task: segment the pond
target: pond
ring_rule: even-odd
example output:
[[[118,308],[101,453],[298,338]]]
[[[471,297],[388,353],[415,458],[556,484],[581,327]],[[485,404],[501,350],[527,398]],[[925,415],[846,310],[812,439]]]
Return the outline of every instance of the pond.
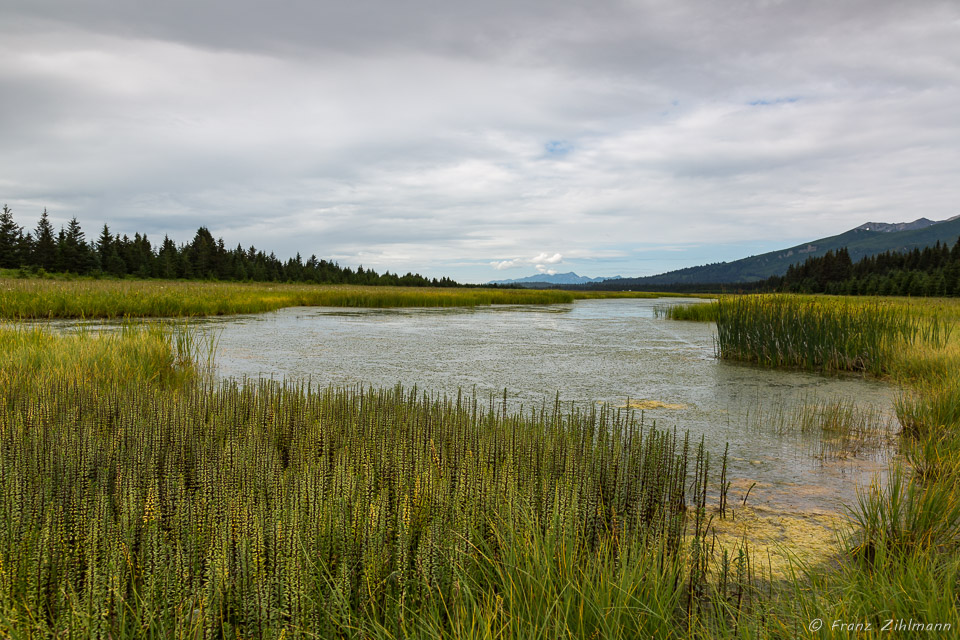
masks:
[[[802,433],[788,420],[757,419],[760,414],[780,413],[787,416],[802,403],[842,400],[854,401],[858,407],[883,413],[892,432],[896,424],[890,412],[897,390],[886,384],[853,376],[831,377],[802,372],[769,370],[716,359],[713,323],[678,322],[655,317],[655,307],[689,300],[616,299],[580,301],[570,305],[489,307],[470,309],[396,309],[290,308],[270,313],[207,319],[200,326],[218,333],[217,374],[220,378],[267,377],[291,380],[310,380],[314,385],[414,386],[427,393],[477,395],[483,404],[502,401],[505,388],[511,409],[551,408],[557,397],[566,406],[588,407],[595,403],[648,407],[643,413],[644,423],[689,432],[694,440],[703,437],[717,467],[726,443],[730,445],[730,476],[742,495],[752,486],[749,502],[788,511],[838,510],[854,501],[857,489],[886,467],[891,447],[866,447],[852,455],[823,455],[821,433]]]

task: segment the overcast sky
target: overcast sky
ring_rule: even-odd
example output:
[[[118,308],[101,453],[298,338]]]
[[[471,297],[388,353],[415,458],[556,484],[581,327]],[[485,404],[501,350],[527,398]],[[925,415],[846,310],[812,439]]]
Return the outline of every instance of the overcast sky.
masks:
[[[113,231],[188,242],[201,223],[230,245],[253,245],[284,258],[300,252],[355,265],[477,282],[551,271],[634,276],[753,254],[844,231],[867,221],[893,222],[960,215],[960,2],[861,0],[592,1],[256,0],[0,0],[0,201],[10,205],[19,224],[32,229],[44,206],[58,225],[76,215],[90,237],[106,222]]]

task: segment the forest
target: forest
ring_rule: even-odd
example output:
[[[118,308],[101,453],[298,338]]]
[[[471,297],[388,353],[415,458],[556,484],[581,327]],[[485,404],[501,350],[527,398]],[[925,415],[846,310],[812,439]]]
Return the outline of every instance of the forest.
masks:
[[[804,262],[789,266],[785,274],[751,282],[721,282],[654,284],[648,283],[637,285],[634,280],[620,279],[582,285],[568,285],[559,288],[574,290],[630,290],[642,286],[642,290],[654,292],[699,293],[822,293],[840,295],[897,296],[931,296],[950,297],[960,295],[960,239],[951,247],[938,241],[934,245],[905,251],[890,250],[853,261],[846,247],[829,251],[824,256],[807,258]]]
[[[939,242],[933,246],[902,252],[893,250],[862,258],[853,263],[845,247],[822,256],[809,258],[801,264],[790,266],[785,275],[772,277],[766,281],[765,289],[783,292],[855,295],[950,296],[960,295],[960,238],[952,248]]]
[[[452,287],[462,286],[448,277],[430,279],[412,272],[401,276],[386,271],[382,274],[358,265],[357,270],[311,255],[305,262],[299,253],[284,262],[272,252],[268,254],[251,246],[246,250],[239,244],[233,249],[227,249],[222,238],[215,239],[207,227],[201,226],[189,244],[178,244],[166,236],[156,248],[145,234],[135,233],[133,237],[112,233],[106,223],[95,241],[88,241],[76,217],[56,232],[45,209],[34,230],[26,230],[15,222],[11,208],[4,205],[0,218],[0,268],[22,270],[24,274],[65,273],[97,277],[101,276],[176,279],[203,279],[227,281],[288,282],[328,284]]]

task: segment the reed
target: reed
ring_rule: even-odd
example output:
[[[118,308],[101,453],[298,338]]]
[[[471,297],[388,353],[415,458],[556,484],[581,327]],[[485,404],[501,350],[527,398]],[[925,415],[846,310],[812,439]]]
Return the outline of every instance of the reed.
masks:
[[[715,301],[705,303],[662,305],[654,308],[654,317],[682,321],[711,322],[717,322],[719,303]]]
[[[468,307],[498,304],[552,304],[573,302],[574,296],[568,292],[514,289],[388,287],[332,285],[260,284],[185,281],[0,279],[0,318],[103,318],[204,316],[263,312],[294,306],[373,307]]]
[[[937,316],[927,317],[901,313],[896,307],[854,303],[836,299],[814,300],[782,295],[767,296],[742,296],[723,298],[717,302],[717,351],[720,358],[753,362],[764,366],[801,368],[822,371],[860,371],[879,375],[888,372],[897,352],[919,345],[928,345],[940,349],[949,339],[952,326]]]
[[[57,332],[41,326],[29,326],[15,323],[0,327],[0,389],[9,390],[20,387],[37,388],[52,384],[95,384],[129,382],[160,382],[166,384],[184,382],[209,371],[213,350],[209,340],[186,325],[123,325],[112,330],[100,331],[82,328],[73,332]]]
[[[791,366],[823,371],[859,371],[893,378],[908,386],[895,405],[902,428],[901,446],[911,470],[896,466],[861,493],[850,509],[851,528],[838,543],[844,554],[833,569],[800,567],[790,584],[791,598],[776,604],[781,635],[798,635],[812,619],[869,622],[878,638],[885,624],[894,625],[886,631],[906,635],[930,631],[955,634],[960,625],[956,600],[960,562],[960,411],[957,381],[960,377],[960,346],[952,329],[960,320],[957,301],[873,300],[856,301],[834,297],[759,296],[719,300],[718,355],[773,366]],[[786,419],[793,428],[830,430],[842,435],[873,431],[874,418],[838,404]],[[846,630],[825,627],[824,637],[847,636]]]
[[[746,423],[753,430],[773,433],[785,438],[796,436],[798,441],[808,441],[813,438],[815,450],[814,455],[821,459],[846,459],[883,452],[890,447],[899,428],[896,417],[887,410],[859,404],[850,398],[822,398],[814,396],[803,396],[790,403],[783,397],[776,399],[771,406],[758,405],[747,417]]]
[[[715,515],[727,515],[727,454],[715,465],[702,445],[609,407],[562,411],[559,404],[521,415],[471,397],[444,398],[395,389],[323,388],[258,380],[215,386],[199,374],[208,345],[168,327],[63,336],[18,326],[0,335],[4,397],[0,410],[0,636],[130,638],[469,638],[804,637],[810,619],[921,618],[946,625],[956,620],[960,510],[953,466],[877,484],[852,507],[853,528],[841,545],[848,552],[826,570],[799,566],[794,579],[775,587],[747,545],[720,548],[711,528]],[[873,428],[873,418],[840,401],[813,405],[795,418],[794,429],[854,435]],[[917,409],[917,428],[905,430],[917,461],[960,457],[956,428]],[[951,337],[947,328],[925,329],[929,315],[917,332],[893,331],[892,344],[915,344],[933,353]],[[751,326],[788,332],[811,316],[783,312]],[[887,349],[882,370],[896,372],[896,350]],[[89,364],[98,351],[108,364]],[[946,379],[924,374],[932,386]],[[140,373],[124,367],[145,361]],[[843,306],[827,300],[828,314]]]

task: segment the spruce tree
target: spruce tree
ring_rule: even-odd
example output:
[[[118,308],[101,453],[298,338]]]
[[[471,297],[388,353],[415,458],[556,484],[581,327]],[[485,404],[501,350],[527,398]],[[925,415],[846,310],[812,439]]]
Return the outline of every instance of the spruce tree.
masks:
[[[80,274],[85,274],[90,272],[97,262],[92,251],[85,241],[85,236],[75,216],[68,223],[66,230],[61,229],[61,238],[58,242],[59,248],[58,264],[60,271],[68,271]]]
[[[57,252],[57,245],[54,236],[54,231],[49,219],[48,214],[45,208],[36,227],[31,261],[34,265],[47,271],[52,271],[56,268]]]
[[[103,229],[96,243],[97,252],[102,270],[109,274],[120,277],[126,275],[127,271],[126,264],[120,256],[117,247],[117,239],[111,235],[107,224],[104,224]]]
[[[21,247],[23,239],[21,227],[15,223],[12,214],[12,210],[6,205],[4,205],[0,217],[0,268],[15,268],[21,266]]]

